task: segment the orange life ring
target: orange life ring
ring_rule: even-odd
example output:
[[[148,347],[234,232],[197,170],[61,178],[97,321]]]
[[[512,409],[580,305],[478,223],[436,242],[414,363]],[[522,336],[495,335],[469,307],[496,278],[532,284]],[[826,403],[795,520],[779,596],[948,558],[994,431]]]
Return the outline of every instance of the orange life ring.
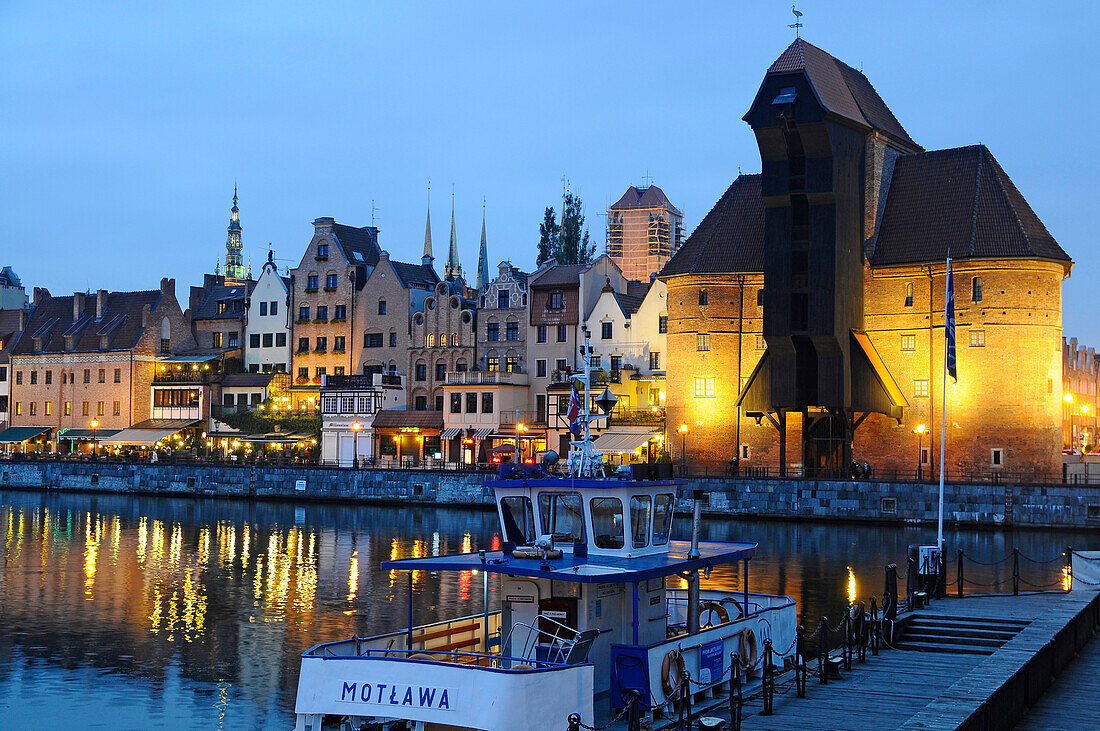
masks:
[[[754,632],[751,628],[746,627],[740,634],[739,647],[740,658],[743,665],[746,669],[751,669],[757,664],[759,659],[757,638]]]
[[[672,649],[666,655],[662,662],[661,675],[662,689],[667,700],[677,701],[681,696],[680,684],[682,676],[685,670],[685,666],[682,654],[679,649]]]
[[[725,607],[719,602],[715,601],[707,601],[700,604],[699,613],[699,623],[700,627],[710,627],[725,623],[729,621],[729,614]],[[703,622],[704,614],[712,614],[717,615],[719,622]]]

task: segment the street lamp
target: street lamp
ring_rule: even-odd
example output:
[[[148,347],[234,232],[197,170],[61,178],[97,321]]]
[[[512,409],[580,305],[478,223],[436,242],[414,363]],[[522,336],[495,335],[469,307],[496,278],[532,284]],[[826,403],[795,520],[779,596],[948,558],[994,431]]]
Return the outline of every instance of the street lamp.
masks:
[[[351,428],[354,434],[354,445],[353,468],[358,470],[358,435],[363,425],[358,421],[354,421],[351,425]]]
[[[682,473],[686,474],[686,435],[688,432],[688,426],[686,423],[682,423],[679,427],[679,431],[681,435],[681,461]]]
[[[916,425],[913,431],[918,435],[918,462],[917,477],[918,481],[923,480],[923,458],[922,439],[927,430],[927,425],[923,423]]]
[[[99,429],[99,419],[92,419],[90,424],[91,430],[91,457],[99,457],[99,451],[96,447],[98,446],[96,439],[96,430]]]
[[[521,422],[516,424],[516,440],[514,458],[514,464],[519,464],[522,462],[521,453],[521,432],[526,430],[525,424]]]

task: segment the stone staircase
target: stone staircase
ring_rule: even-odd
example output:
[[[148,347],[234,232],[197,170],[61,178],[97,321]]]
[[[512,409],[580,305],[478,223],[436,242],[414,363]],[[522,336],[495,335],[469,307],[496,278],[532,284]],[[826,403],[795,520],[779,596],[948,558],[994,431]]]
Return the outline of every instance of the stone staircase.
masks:
[[[991,655],[1006,642],[1016,636],[1029,622],[1011,619],[976,617],[960,617],[937,614],[924,614],[917,612],[903,626],[899,626],[899,634],[893,644],[897,649],[905,650],[983,655]]]

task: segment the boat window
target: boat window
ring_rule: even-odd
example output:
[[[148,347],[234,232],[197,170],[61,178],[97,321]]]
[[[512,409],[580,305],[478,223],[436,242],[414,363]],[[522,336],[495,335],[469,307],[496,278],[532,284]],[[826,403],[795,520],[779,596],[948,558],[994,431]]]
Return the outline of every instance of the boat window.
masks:
[[[670,494],[658,494],[655,499],[654,509],[652,545],[664,545],[668,543],[669,539],[674,506],[674,496]]]
[[[582,500],[578,493],[561,493],[541,492],[539,496],[542,534],[552,534],[554,542],[576,542],[585,540]]]
[[[597,548],[623,548],[624,542],[623,509],[620,498],[602,497],[604,498],[594,498],[590,501],[593,529],[595,537],[594,543]]]
[[[534,544],[535,534],[535,524],[531,502],[529,498],[522,496],[514,496],[501,498],[501,510],[506,540],[513,542],[518,546],[528,546]]]
[[[632,529],[632,544],[634,548],[646,547],[649,541],[651,497],[647,495],[635,495],[630,498],[631,525]]]

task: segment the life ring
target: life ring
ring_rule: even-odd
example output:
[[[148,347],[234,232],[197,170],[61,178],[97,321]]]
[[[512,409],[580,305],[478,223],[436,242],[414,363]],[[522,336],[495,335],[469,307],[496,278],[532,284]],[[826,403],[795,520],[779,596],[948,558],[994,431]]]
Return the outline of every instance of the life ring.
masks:
[[[677,701],[681,696],[681,679],[685,669],[685,665],[681,651],[677,649],[672,649],[666,655],[662,662],[661,675],[662,689],[667,700]]]
[[[543,559],[543,550],[536,548],[518,548],[513,550],[512,555],[514,558]],[[548,560],[558,559],[563,556],[563,552],[559,549],[552,549],[545,552]]]
[[[408,659],[413,660],[425,660],[434,661],[435,659],[432,655],[425,653],[415,653],[408,656]]]
[[[740,658],[743,665],[746,669],[752,669],[757,663],[759,659],[757,638],[754,632],[751,628],[746,627],[740,634],[739,647]]]
[[[700,604],[699,611],[699,623],[700,627],[710,627],[725,623],[729,621],[729,614],[725,607],[719,602],[715,601],[707,601]],[[717,615],[718,622],[709,621],[704,622],[705,614],[708,620],[713,618],[709,615]]]

